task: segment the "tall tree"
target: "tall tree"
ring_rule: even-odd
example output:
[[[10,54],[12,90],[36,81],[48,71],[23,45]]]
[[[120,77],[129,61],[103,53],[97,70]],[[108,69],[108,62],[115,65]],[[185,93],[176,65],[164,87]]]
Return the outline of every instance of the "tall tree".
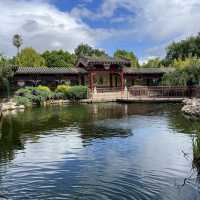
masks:
[[[20,47],[21,47],[23,43],[23,40],[21,36],[22,35],[16,34],[13,36],[13,44],[17,49],[17,54],[19,54]]]
[[[0,57],[0,90],[2,90],[6,89],[7,93],[7,96],[9,96],[10,92],[10,80],[14,74],[14,69],[9,65],[9,61],[4,57],[1,54]]]
[[[105,51],[95,48],[92,47],[87,44],[80,44],[75,50],[75,54],[77,57],[78,58],[82,56],[98,57],[107,56],[108,56],[105,52]]]
[[[142,66],[144,68],[158,68],[163,67],[162,60],[159,59],[161,58],[156,58],[152,59],[149,59],[146,64],[145,62]]]
[[[75,64],[76,60],[76,56],[74,54],[70,54],[69,52],[61,50],[57,51],[46,51],[41,55],[45,60],[47,68],[48,67],[73,67]]]
[[[195,56],[199,58],[200,58],[200,33],[195,37],[190,37],[186,39],[179,42],[174,42],[167,47],[166,51],[166,60],[168,64],[170,64],[174,61],[172,60],[179,59],[185,60],[185,58],[189,57],[193,57]]]
[[[26,49],[22,49],[20,53],[17,56],[15,60],[15,64],[23,67],[37,67],[46,66],[45,61],[45,59],[41,56],[40,55],[35,49],[31,48],[24,48]]]
[[[118,49],[118,50],[114,52],[114,57],[117,58],[123,59],[127,59],[131,61],[131,67],[137,67],[135,68],[139,67],[139,63],[137,58],[133,52],[125,51],[127,50],[122,50]]]

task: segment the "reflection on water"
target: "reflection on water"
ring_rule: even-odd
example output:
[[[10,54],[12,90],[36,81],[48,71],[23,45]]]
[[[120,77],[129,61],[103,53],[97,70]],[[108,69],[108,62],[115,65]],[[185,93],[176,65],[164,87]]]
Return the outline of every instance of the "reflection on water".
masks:
[[[197,175],[196,171],[192,169],[192,138],[200,129],[200,123],[190,121],[182,116],[179,105],[161,104],[114,104],[75,105],[62,107],[38,108],[14,115],[8,115],[1,121],[0,142],[0,196],[3,195],[10,199],[96,199],[117,199],[121,200],[126,199],[151,200],[163,199],[192,200],[200,199],[199,184],[196,179]]]

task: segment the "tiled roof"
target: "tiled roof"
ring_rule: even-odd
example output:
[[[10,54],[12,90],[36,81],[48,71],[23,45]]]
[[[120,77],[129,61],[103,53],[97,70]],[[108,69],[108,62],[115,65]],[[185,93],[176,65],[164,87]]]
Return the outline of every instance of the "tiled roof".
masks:
[[[85,66],[87,66],[97,64],[117,64],[129,66],[131,65],[131,62],[129,60],[125,59],[114,58],[106,56],[98,57],[89,57],[85,56],[80,58],[79,57],[78,64],[81,63]]]
[[[161,74],[173,72],[175,70],[172,68],[136,68],[124,67],[124,70],[125,74]]]
[[[76,67],[72,68],[56,67],[52,68],[44,67],[18,67],[16,72],[14,73],[17,74],[82,74],[87,73],[84,69]]]
[[[15,74],[87,74],[87,72],[85,69],[78,67],[71,68],[57,67],[47,68],[49,67],[17,67]],[[162,74],[171,72],[175,69],[171,68],[137,68],[125,67],[124,65],[123,70],[124,68],[124,73],[128,75],[129,74]]]

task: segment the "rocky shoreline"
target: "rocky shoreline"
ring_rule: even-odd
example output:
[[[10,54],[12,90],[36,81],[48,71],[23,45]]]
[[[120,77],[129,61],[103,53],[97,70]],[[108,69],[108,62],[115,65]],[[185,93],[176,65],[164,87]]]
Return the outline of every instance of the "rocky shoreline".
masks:
[[[17,105],[14,101],[10,100],[10,101],[4,103],[0,103],[0,119],[3,115],[3,114],[9,111],[16,111],[21,110],[19,111],[24,110],[25,110],[25,106],[23,105]]]
[[[183,101],[184,105],[182,109],[182,112],[187,115],[192,116],[190,117],[200,118],[200,98],[194,98],[192,99],[186,99]]]

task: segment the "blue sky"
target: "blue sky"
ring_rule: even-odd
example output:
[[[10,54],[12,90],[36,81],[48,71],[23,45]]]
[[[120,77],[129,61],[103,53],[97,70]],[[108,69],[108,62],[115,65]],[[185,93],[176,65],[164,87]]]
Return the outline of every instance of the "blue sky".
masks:
[[[16,50],[12,45],[12,37],[15,33],[19,33],[23,36],[24,42],[23,47],[31,46],[41,52],[47,49],[51,50],[56,49],[64,49],[72,52],[77,45],[81,43],[87,43],[92,46],[105,49],[111,56],[116,49],[124,49],[135,52],[141,62],[153,57],[163,57],[165,54],[165,47],[174,41],[178,41],[189,36],[197,34],[200,30],[200,4],[199,0],[5,0],[0,0],[0,10],[1,14],[0,23],[0,51],[6,55],[10,56],[15,55]]]

